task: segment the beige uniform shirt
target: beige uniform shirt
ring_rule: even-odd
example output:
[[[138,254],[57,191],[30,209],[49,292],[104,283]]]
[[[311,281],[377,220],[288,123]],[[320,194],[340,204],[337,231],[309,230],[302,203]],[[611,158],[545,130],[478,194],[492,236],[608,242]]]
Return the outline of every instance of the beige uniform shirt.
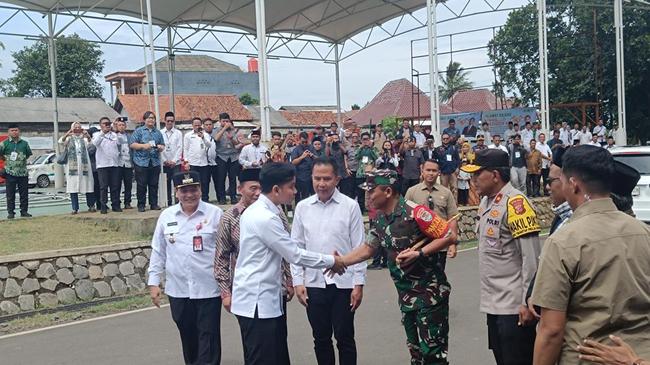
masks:
[[[579,361],[576,347],[583,339],[589,338],[609,344],[608,334],[619,336],[635,350],[640,358],[650,359],[650,228],[643,223],[617,210],[610,198],[589,201],[577,208],[567,223],[559,230],[548,238],[542,253],[532,297],[533,303],[541,307],[566,312],[567,320],[559,364],[587,364]]]
[[[433,211],[443,219],[448,219],[454,216],[459,212],[453,195],[449,189],[438,183],[434,184],[433,188],[430,192],[425,183],[420,183],[408,189],[405,195],[405,199],[410,200],[418,204],[430,207],[429,198],[433,204]]]
[[[478,241],[480,284],[480,312],[497,315],[516,315],[520,305],[525,305],[525,298],[528,287],[537,269],[538,258],[541,250],[538,234],[540,229],[534,209],[528,199],[508,182],[492,200],[485,196],[479,205]]]

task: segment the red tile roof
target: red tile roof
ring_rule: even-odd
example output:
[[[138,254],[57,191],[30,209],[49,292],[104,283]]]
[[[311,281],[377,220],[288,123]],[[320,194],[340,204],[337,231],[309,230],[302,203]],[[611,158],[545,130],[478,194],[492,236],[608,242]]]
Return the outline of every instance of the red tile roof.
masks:
[[[229,114],[232,120],[241,121],[253,121],[252,115],[240,102],[237,96],[233,95],[175,95],[175,113],[177,121],[188,121],[197,116],[202,118],[209,117],[214,119],[218,117],[219,113],[225,112]],[[130,120],[140,120],[145,112],[154,109],[153,104],[153,96],[140,94],[128,94],[124,95],[119,95],[115,108],[122,115],[127,114]],[[162,117],[166,111],[170,110],[169,95],[159,95],[159,106],[162,119]],[[126,114],[122,111],[126,108]]]
[[[512,107],[512,101],[508,99],[502,104],[489,89],[475,89],[473,90],[464,90],[456,92],[448,102],[442,105],[451,110],[451,113],[477,112],[500,109],[507,109]]]
[[[322,126],[327,127],[333,122],[337,121],[337,114],[327,111],[290,111],[280,110],[285,119],[290,123],[296,126],[314,126],[319,124]]]
[[[391,81],[385,85],[379,93],[374,97],[372,101],[361,109],[357,114],[351,119],[359,125],[368,125],[371,120],[373,124],[381,122],[385,117],[396,117],[400,119],[409,119],[430,118],[430,98],[420,90],[407,79],[400,79]]]

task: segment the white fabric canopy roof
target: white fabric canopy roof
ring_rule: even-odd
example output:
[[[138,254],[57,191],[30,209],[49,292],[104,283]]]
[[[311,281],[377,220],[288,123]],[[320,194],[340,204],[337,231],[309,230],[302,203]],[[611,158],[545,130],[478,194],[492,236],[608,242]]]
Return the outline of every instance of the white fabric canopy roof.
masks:
[[[317,36],[329,41],[339,43],[365,30],[399,16],[425,7],[425,0],[266,0],[266,15],[267,33],[277,33],[282,32]],[[202,24],[216,26],[226,26],[239,28],[255,34],[255,0],[153,0],[152,5],[153,23],[160,26],[183,24]],[[36,11],[75,14],[79,11],[88,11],[105,15],[126,15],[140,18],[140,0],[1,0]]]

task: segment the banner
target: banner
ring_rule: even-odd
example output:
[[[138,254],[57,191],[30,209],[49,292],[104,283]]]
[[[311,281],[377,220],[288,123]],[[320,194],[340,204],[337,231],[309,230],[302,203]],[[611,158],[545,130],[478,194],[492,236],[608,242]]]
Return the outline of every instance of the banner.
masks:
[[[474,112],[472,113],[467,113],[445,114],[440,116],[441,129],[443,130],[449,127],[449,120],[454,118],[455,122],[455,127],[461,132],[461,136],[462,135],[470,134],[468,135],[475,138],[475,133],[466,133],[470,131],[464,129],[468,126],[471,121],[476,130],[480,129],[479,122],[481,119],[481,112]]]
[[[537,121],[537,113],[535,108],[516,108],[518,109],[496,110],[482,112],[481,122],[487,122],[489,126],[489,130],[492,136],[493,135],[497,134],[502,136],[507,129],[508,122],[519,123],[520,129],[524,129],[525,122],[529,121],[532,123]]]

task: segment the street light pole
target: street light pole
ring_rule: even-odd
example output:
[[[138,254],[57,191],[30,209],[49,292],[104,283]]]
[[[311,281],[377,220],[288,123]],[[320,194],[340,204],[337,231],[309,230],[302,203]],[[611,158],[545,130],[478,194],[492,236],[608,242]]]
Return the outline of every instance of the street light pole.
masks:
[[[614,19],[616,38],[616,58],[617,80],[618,127],[618,131],[615,137],[617,144],[622,143],[623,146],[627,144],[626,120],[625,81],[624,49],[623,26],[623,5],[622,0],[614,0]]]
[[[58,107],[57,90],[56,67],[57,60],[56,49],[56,43],[54,35],[54,27],[51,13],[47,13],[48,23],[48,59],[50,68],[51,94],[53,109],[53,142],[55,154],[59,157],[60,151],[60,147],[58,142],[59,138],[59,118]],[[59,164],[54,164],[55,178],[55,189],[61,189],[64,185],[64,177],[63,166]]]
[[[440,141],[441,126],[440,125],[439,104],[438,67],[438,62],[437,58],[438,54],[437,46],[436,7],[436,0],[427,0],[427,20],[428,42],[429,70],[430,101],[432,134],[436,141]],[[420,96],[418,90],[418,99]]]

